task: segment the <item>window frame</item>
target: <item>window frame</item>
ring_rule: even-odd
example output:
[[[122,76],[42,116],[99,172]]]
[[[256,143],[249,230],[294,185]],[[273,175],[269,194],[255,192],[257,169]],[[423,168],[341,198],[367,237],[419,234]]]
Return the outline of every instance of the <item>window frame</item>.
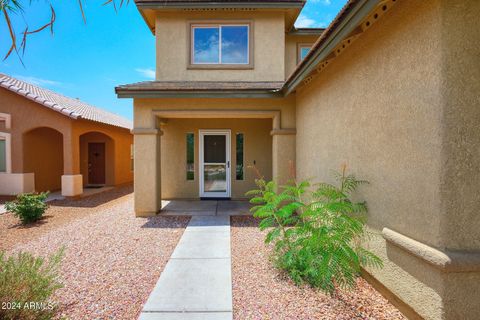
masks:
[[[185,133],[185,170],[186,168],[185,176],[185,180],[188,181],[195,181],[196,179],[195,161],[196,157],[195,147],[196,143],[195,142],[195,132],[190,132],[190,131]],[[193,171],[192,170],[193,175],[193,179],[189,179],[188,173],[189,173],[188,167],[189,163],[188,162],[188,135],[192,135],[193,139],[193,161],[192,165]]]
[[[0,174],[11,173],[12,169],[11,164],[12,166],[11,155],[11,137],[10,133],[2,132],[0,132],[0,139],[5,141],[5,154],[6,160],[5,158],[6,163],[6,167],[4,172],[0,170]]]
[[[188,44],[187,42],[188,54],[187,69],[254,69],[254,56],[253,25],[253,21],[249,20],[198,20],[196,21],[189,21],[187,33],[188,35]],[[219,61],[221,61],[221,44],[222,40],[221,35],[221,26],[248,26],[248,39],[247,43],[248,47],[248,64],[232,63],[228,63],[222,64],[221,62],[217,63],[194,63],[193,59],[194,57],[194,28],[206,28],[219,27]]]
[[[235,137],[235,180],[238,181],[246,181],[245,172],[245,133],[243,132],[236,132]],[[236,157],[238,157],[237,151],[238,153],[238,135],[242,135],[243,142],[242,147],[242,178],[240,179],[238,178],[237,174],[238,160],[240,160]]]
[[[299,64],[303,59],[301,57],[301,52],[302,48],[309,48],[311,50],[312,47],[314,43],[297,43],[297,64]]]

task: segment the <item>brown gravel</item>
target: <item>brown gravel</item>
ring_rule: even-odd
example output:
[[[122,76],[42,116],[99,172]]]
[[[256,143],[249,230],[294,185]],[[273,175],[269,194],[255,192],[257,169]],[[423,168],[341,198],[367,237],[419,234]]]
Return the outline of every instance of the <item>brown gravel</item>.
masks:
[[[303,320],[312,319],[405,319],[401,313],[363,279],[358,279],[358,287],[354,292],[341,293],[336,299],[308,287],[297,288],[294,283],[278,272],[269,261],[270,250],[264,244],[265,233],[259,231],[257,227],[258,221],[250,217],[232,217],[232,267],[234,319],[299,319]]]
[[[136,319],[184,230],[190,218],[167,217],[135,218],[133,211],[133,198],[131,193],[119,198],[113,195],[123,190],[117,190],[96,196],[110,201],[100,205],[102,199],[88,198],[72,202],[62,202],[63,207],[59,207],[60,201],[50,210],[59,210],[51,213],[53,217],[38,228],[44,228],[55,219],[63,219],[57,215],[81,215],[75,219],[65,220],[54,228],[51,228],[32,241],[14,247],[10,252],[19,251],[27,251],[46,257],[65,245],[66,251],[61,270],[64,287],[57,292],[55,299],[59,304],[61,313],[59,317],[71,319]]]
[[[129,185],[106,192],[79,199],[71,199],[59,200],[48,202],[50,207],[45,213],[42,219],[34,223],[25,226],[20,223],[19,219],[9,212],[0,215],[0,250],[4,250],[9,249],[19,244],[31,241],[48,232],[61,226],[94,213],[105,203],[113,205],[117,199],[133,192],[133,187]]]

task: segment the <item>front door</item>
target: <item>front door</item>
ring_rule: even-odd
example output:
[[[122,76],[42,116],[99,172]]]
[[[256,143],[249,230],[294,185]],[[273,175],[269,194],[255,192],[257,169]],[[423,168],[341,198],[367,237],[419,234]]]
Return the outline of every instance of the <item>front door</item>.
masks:
[[[230,198],[230,130],[200,130],[199,139],[200,163],[200,197],[205,198]]]
[[[100,185],[105,184],[105,143],[88,143],[88,184],[95,185]]]

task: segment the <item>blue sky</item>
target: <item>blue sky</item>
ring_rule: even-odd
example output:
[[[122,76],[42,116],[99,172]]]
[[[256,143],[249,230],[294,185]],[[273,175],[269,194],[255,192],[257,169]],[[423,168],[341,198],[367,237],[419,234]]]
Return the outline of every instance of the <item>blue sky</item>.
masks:
[[[115,85],[154,79],[155,53],[154,38],[141,17],[132,1],[115,13],[113,6],[102,6],[103,1],[85,0],[84,7],[88,23],[84,24],[76,0],[52,0],[56,13],[56,19],[53,36],[46,30],[30,36],[27,41],[27,49],[23,58],[24,68],[14,53],[6,60],[0,63],[0,72],[8,74],[92,104],[132,119],[132,101],[128,99],[117,99],[114,93]],[[347,0],[309,0],[296,23],[297,27],[323,27],[327,26]],[[34,1],[30,7],[27,0],[24,13],[11,16],[17,37],[21,38],[21,34],[27,21],[32,31],[50,20],[50,12],[46,1]],[[9,49],[9,34],[2,16],[0,23],[0,53],[2,57]]]

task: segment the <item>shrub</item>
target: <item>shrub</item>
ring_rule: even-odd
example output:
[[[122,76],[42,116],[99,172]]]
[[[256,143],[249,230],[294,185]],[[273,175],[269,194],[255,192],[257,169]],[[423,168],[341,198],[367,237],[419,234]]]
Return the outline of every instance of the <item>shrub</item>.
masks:
[[[6,210],[11,212],[19,218],[23,224],[31,223],[40,219],[48,207],[46,200],[48,196],[48,192],[43,193],[27,193],[18,195],[16,200],[11,202],[7,202],[5,205]]]
[[[51,301],[51,297],[57,289],[63,287],[59,281],[59,268],[64,251],[63,248],[48,259],[33,256],[25,251],[14,256],[6,257],[5,252],[0,252],[0,302],[2,305],[0,309],[0,319],[50,319],[54,317],[56,309],[56,305]]]
[[[365,202],[355,202],[351,200],[351,194],[360,185],[368,182],[359,180],[352,175],[346,175],[344,168],[342,173],[335,172],[335,177],[340,186],[324,183],[317,184],[312,192],[310,182],[304,181],[299,183],[293,182],[285,186],[278,188],[273,181],[267,182],[262,179],[257,180],[258,189],[246,193],[255,196],[249,201],[257,205],[252,208],[254,216],[262,219],[259,225],[261,230],[269,229],[264,242],[274,244],[273,260],[277,267],[287,272],[290,277],[297,285],[307,283],[330,294],[335,293],[337,287],[344,289],[350,289],[356,287],[356,280],[362,266],[382,267],[382,260],[362,246],[362,241],[367,235],[365,224],[365,216],[367,209]]]

